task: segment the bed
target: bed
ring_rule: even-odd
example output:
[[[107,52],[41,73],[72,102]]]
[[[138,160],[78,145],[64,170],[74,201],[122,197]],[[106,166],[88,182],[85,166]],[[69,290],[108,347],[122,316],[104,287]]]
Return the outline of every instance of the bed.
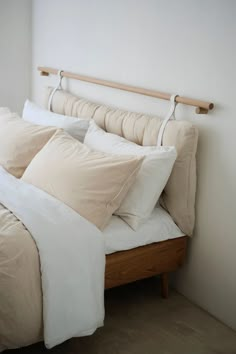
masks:
[[[178,153],[178,157],[173,169],[171,175],[162,195],[161,202],[162,207],[167,211],[178,226],[182,233],[182,237],[175,239],[165,240],[129,250],[116,252],[106,257],[106,271],[105,280],[106,288],[110,288],[155,275],[161,275],[161,293],[164,298],[168,298],[168,273],[176,270],[183,264],[185,257],[188,236],[192,235],[195,217],[196,167],[196,156],[198,137],[198,132],[195,126],[185,121],[170,120],[167,125],[163,137],[163,145],[174,145]],[[156,145],[157,138],[161,125],[161,119],[151,116],[122,110],[107,106],[81,98],[75,96],[63,90],[58,90],[53,96],[51,107],[52,111],[59,114],[64,114],[68,116],[91,118],[103,129],[108,132],[116,134],[140,145]],[[44,106],[48,108],[48,102],[53,89],[49,87],[45,89]]]
[[[165,130],[163,140],[163,145],[172,145],[176,147],[178,154],[172,173],[161,197],[160,204],[156,207],[147,223],[136,232],[131,230],[120,218],[113,216],[111,222],[105,229],[103,233],[106,249],[105,282],[105,290],[110,288],[145,278],[160,275],[161,279],[161,293],[164,298],[168,298],[168,274],[178,269],[184,262],[188,238],[192,233],[194,225],[194,211],[196,184],[196,154],[198,135],[197,129],[190,123],[182,121],[170,121]],[[14,262],[18,262],[29,275],[19,273],[10,279],[10,285],[8,289],[12,289],[12,293],[8,300],[2,288],[1,296],[5,296],[9,307],[13,310],[14,315],[9,316],[4,309],[0,308],[1,317],[7,316],[9,321],[4,323],[0,321],[0,350],[28,345],[43,339],[43,325],[42,292],[40,276],[40,265],[37,247],[24,226],[9,210],[0,206],[0,234],[11,233],[14,241],[14,232],[19,232],[18,242],[9,259]],[[72,117],[83,117],[87,119],[93,119],[97,125],[106,131],[123,137],[137,144],[146,146],[155,145],[161,124],[161,120],[159,118],[121,110],[106,106],[77,97],[67,92],[62,90],[55,92],[51,105],[53,112]],[[47,107],[52,88],[47,88],[45,96],[45,106]],[[19,250],[24,243],[24,256]],[[2,287],[7,278],[2,277],[1,281]],[[21,297],[14,289],[20,289]],[[25,195],[26,203],[31,203]]]

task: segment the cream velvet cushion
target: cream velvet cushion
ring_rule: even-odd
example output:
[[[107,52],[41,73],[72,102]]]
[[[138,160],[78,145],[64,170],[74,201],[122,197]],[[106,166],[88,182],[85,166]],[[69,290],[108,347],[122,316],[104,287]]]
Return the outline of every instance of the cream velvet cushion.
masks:
[[[56,132],[56,128],[47,127],[43,127],[33,124],[24,121],[16,114],[6,110],[0,109],[0,165],[4,167],[11,174],[18,178],[21,177],[25,169],[33,158],[52,136]]]
[[[131,226],[135,230],[149,218],[167,182],[170,175],[177,156],[176,149],[172,146],[168,147],[146,146],[141,146],[131,142],[117,135],[106,132],[97,126],[95,122],[91,120],[89,128],[84,141],[86,145],[95,150],[98,151],[108,152],[121,155],[125,155],[144,156],[144,160],[135,180],[119,208],[116,210],[115,214],[119,216]]]
[[[99,228],[103,230],[115,210],[118,209],[134,180],[138,172],[142,162],[142,158],[138,157],[114,155],[91,151],[90,149],[73,138],[65,132],[59,130],[50,140],[40,152],[35,157],[26,170],[22,178],[26,182],[30,183],[52,195],[62,201]]]

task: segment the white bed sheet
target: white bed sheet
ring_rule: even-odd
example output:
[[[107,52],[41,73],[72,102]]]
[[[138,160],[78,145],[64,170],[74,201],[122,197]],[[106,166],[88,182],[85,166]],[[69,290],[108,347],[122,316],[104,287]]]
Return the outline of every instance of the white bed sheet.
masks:
[[[105,246],[106,254],[110,254],[118,251],[127,250],[149,244],[179,237],[184,236],[184,234],[178,227],[174,222],[171,217],[161,206],[155,208],[147,222],[140,226],[140,227],[136,232],[125,222],[121,218],[117,216],[112,216],[111,220],[109,224],[105,229],[103,233],[105,237]]]

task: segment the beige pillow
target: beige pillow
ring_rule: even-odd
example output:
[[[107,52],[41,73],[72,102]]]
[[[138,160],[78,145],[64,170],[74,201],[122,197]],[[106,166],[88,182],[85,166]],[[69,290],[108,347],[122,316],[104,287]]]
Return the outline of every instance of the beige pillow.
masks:
[[[32,159],[47,142],[57,130],[56,128],[48,127],[44,127],[26,122],[20,118],[17,114],[1,110],[0,111],[0,164],[10,173],[17,177],[21,177],[25,169]]]
[[[30,183],[52,195],[66,204],[76,211],[81,215],[101,229],[105,227],[113,213],[120,205],[132,184],[140,168],[143,158],[131,156],[122,156],[93,151],[63,131],[58,131],[50,140],[38,154],[34,158],[26,170],[22,178],[26,182]]]

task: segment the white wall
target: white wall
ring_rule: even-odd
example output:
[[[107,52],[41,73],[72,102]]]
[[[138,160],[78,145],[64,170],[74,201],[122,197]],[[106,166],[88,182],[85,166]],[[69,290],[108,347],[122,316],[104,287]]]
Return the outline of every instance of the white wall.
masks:
[[[34,0],[33,7],[33,97],[40,103],[42,95],[42,87],[50,82],[55,82],[55,78],[41,78],[36,70],[37,65],[45,65],[111,80],[179,94],[215,102],[215,110],[208,115],[198,116],[191,107],[183,106],[178,108],[177,117],[194,122],[199,127],[200,135],[198,155],[198,177],[197,220],[195,234],[190,244],[187,263],[177,276],[176,283],[178,290],[230,326],[236,329],[236,199],[236,141],[235,137],[236,127],[235,99],[236,79],[235,70],[236,2],[216,0],[182,0],[178,1],[154,0],[86,0]],[[88,98],[134,110],[163,115],[167,108],[167,103],[150,98],[79,83],[71,80],[65,87]]]
[[[0,106],[7,106],[12,110],[21,113],[24,101],[30,94],[31,78],[31,0],[0,0]]]

